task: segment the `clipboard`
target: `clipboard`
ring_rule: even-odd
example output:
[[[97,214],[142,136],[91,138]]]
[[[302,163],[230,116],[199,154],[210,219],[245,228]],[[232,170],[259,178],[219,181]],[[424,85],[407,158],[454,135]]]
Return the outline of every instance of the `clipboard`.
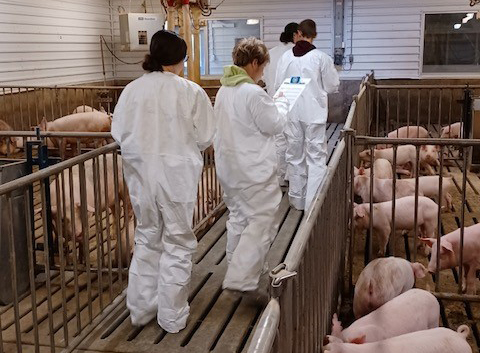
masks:
[[[274,99],[279,97],[280,93],[283,93],[283,96],[288,100],[289,104],[289,112],[293,108],[296,102],[305,89],[310,82],[311,78],[291,77],[284,80],[284,81],[273,97]]]

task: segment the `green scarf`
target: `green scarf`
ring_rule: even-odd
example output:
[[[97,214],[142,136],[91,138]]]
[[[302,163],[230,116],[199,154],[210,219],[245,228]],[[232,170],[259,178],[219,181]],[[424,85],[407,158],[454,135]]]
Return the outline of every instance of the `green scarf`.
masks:
[[[255,82],[253,80],[244,69],[235,65],[224,66],[224,74],[220,81],[223,86],[236,86],[243,83],[249,83],[254,84]]]

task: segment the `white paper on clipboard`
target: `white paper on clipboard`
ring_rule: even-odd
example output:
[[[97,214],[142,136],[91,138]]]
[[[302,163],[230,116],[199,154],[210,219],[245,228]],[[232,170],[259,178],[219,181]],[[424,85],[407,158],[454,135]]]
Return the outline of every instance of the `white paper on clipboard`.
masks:
[[[282,94],[289,102],[289,111],[292,109],[296,102],[307,86],[311,80],[310,78],[292,77],[286,79],[275,94],[274,99],[278,97]]]

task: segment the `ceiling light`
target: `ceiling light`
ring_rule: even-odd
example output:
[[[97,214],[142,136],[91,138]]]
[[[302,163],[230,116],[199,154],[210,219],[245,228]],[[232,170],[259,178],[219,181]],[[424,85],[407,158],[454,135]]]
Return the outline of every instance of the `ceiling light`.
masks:
[[[259,19],[248,19],[246,23],[248,25],[255,25],[259,24],[260,20],[259,22]]]
[[[453,26],[455,30],[457,30],[461,28],[462,24],[458,24],[460,23],[456,24]]]

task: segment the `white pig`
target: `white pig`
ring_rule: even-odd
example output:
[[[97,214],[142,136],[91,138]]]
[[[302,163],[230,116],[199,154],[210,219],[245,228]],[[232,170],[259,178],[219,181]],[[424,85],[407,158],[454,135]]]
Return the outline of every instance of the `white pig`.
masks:
[[[402,335],[407,333],[439,327],[440,306],[434,295],[427,291],[420,289],[410,289],[394,298],[367,315],[362,317],[354,322],[348,328],[343,329],[335,313],[332,322],[332,336],[341,342],[361,344],[369,342],[375,342]]]
[[[100,187],[101,193],[95,194],[94,184],[96,176],[94,173],[93,160],[87,160],[85,163],[85,181],[87,202],[86,206],[88,217],[92,217],[97,212],[102,212],[109,209],[114,218],[112,224],[115,230],[116,220],[116,210],[115,199],[118,198],[119,202],[123,200],[123,207],[130,219],[133,213],[129,199],[128,192],[124,194],[124,188],[121,158],[118,159],[118,190],[115,194],[114,183],[113,154],[106,155],[107,183],[105,183],[104,172],[104,164],[103,156],[99,156],[99,163]],[[69,172],[64,171],[63,176],[65,187],[65,193],[61,192],[62,184],[62,179],[59,180],[61,209],[62,219],[65,225],[62,235],[69,241],[73,235],[77,242],[83,244],[82,208],[80,184],[80,174],[79,165],[72,167],[73,219],[72,218],[70,187],[70,177]],[[58,213],[56,180],[53,180],[50,185],[51,207],[52,223],[54,231],[58,235],[57,213]],[[99,205],[100,209],[96,209],[95,197],[99,198]],[[105,184],[108,190],[105,197]],[[122,243],[126,244],[126,240],[122,239]],[[65,206],[65,214],[63,214],[64,208]]]
[[[110,132],[111,128],[111,117],[104,113],[96,111],[92,112],[87,112],[68,115],[50,122],[47,122],[44,117],[40,125],[40,129],[44,131],[57,132]],[[65,138],[61,148],[64,156],[67,146],[71,146],[73,149],[77,149],[77,138]],[[57,149],[60,146],[62,139],[53,138],[51,139]],[[90,138],[83,138],[79,140],[83,143],[92,143],[95,141]]]
[[[397,157],[396,162],[397,166],[410,165],[413,167],[412,171],[414,172],[416,169],[416,150],[415,146],[411,145],[402,145],[398,146],[397,153]],[[393,148],[388,148],[384,149],[374,149],[374,160],[381,158],[388,160],[393,166],[394,152]],[[366,162],[369,162],[371,158],[371,153],[370,149],[362,151],[359,155],[360,159]]]
[[[383,341],[363,344],[342,343],[331,339],[330,343],[323,347],[325,353],[472,353],[472,349],[466,340],[470,333],[469,327],[465,325],[461,325],[456,332],[447,328],[439,327],[432,329],[414,332],[395,337],[390,338]]]
[[[377,236],[379,241],[379,255],[384,256],[392,226],[392,201],[373,204],[373,229]],[[417,225],[419,233],[424,238],[435,234],[436,225],[437,223],[438,205],[428,197],[418,196],[418,212]],[[396,200],[395,217],[395,230],[413,230],[414,226],[415,196],[408,196]],[[354,209],[354,226],[359,230],[364,230],[369,228],[370,212],[370,203],[364,203],[359,205],[355,204]]]
[[[469,227],[464,228],[463,272],[465,277],[463,284],[463,291],[469,294],[476,294],[476,281],[477,283],[476,273],[480,268],[480,224],[476,224]],[[460,228],[450,233],[441,237],[439,259],[440,257],[440,270],[449,269],[460,265]],[[432,255],[428,267],[428,271],[432,273],[436,273],[437,245],[437,239],[433,238],[421,239],[426,245],[432,248]]]
[[[454,139],[463,138],[463,123],[458,122],[450,125],[446,126],[441,129],[441,138],[450,138]]]
[[[385,159],[380,158],[375,160],[374,165],[374,175],[376,178],[383,179],[392,179],[393,177],[393,173],[391,164],[389,161]],[[358,168],[354,167],[355,171],[355,176],[359,175],[363,175],[370,176],[371,171],[368,167],[368,169],[362,168],[364,167]]]
[[[417,262],[412,263],[402,258],[394,257],[376,259],[370,262],[361,273],[356,283],[354,296],[353,307],[355,318],[357,319],[368,314],[399,295],[413,288],[415,282],[415,278],[424,278],[427,271],[423,265]]]
[[[424,196],[434,198],[438,203],[439,189],[439,176],[423,176],[418,178],[419,180],[419,187],[418,192],[419,196]],[[392,196],[393,180],[391,179],[380,179],[374,178],[373,202],[383,202],[392,200],[393,194]],[[359,175],[354,178],[354,190],[355,194],[361,197],[364,202],[370,202],[370,177]],[[401,198],[407,196],[415,195],[416,181],[415,179],[397,179],[395,186],[395,198]],[[442,199],[448,210],[452,209],[452,197],[449,191],[450,191],[453,186],[453,182],[451,177],[443,177],[442,186]]]
[[[72,114],[80,113],[85,112],[98,112],[98,110],[87,105],[82,105],[77,107],[73,110]],[[100,109],[100,112],[106,113],[105,109],[102,106]]]
[[[373,191],[373,202],[383,202],[392,200],[393,196],[392,190],[393,186],[393,179],[379,179],[374,176]],[[369,176],[359,175],[354,178],[354,190],[355,194],[361,197],[363,202],[368,203],[370,202],[370,193],[371,181]],[[397,179],[395,186],[395,198],[400,198],[408,196],[415,195],[415,184],[405,183],[406,179]],[[420,196],[424,195],[419,191]]]
[[[17,140],[19,140],[15,137],[5,137],[5,136],[0,138],[0,154],[5,155],[13,153],[18,152],[17,144]],[[0,119],[0,131],[13,131],[12,127],[7,123],[4,121]]]
[[[388,139],[389,138],[427,138],[430,136],[429,135],[428,131],[424,128],[420,126],[404,126],[387,134]]]

